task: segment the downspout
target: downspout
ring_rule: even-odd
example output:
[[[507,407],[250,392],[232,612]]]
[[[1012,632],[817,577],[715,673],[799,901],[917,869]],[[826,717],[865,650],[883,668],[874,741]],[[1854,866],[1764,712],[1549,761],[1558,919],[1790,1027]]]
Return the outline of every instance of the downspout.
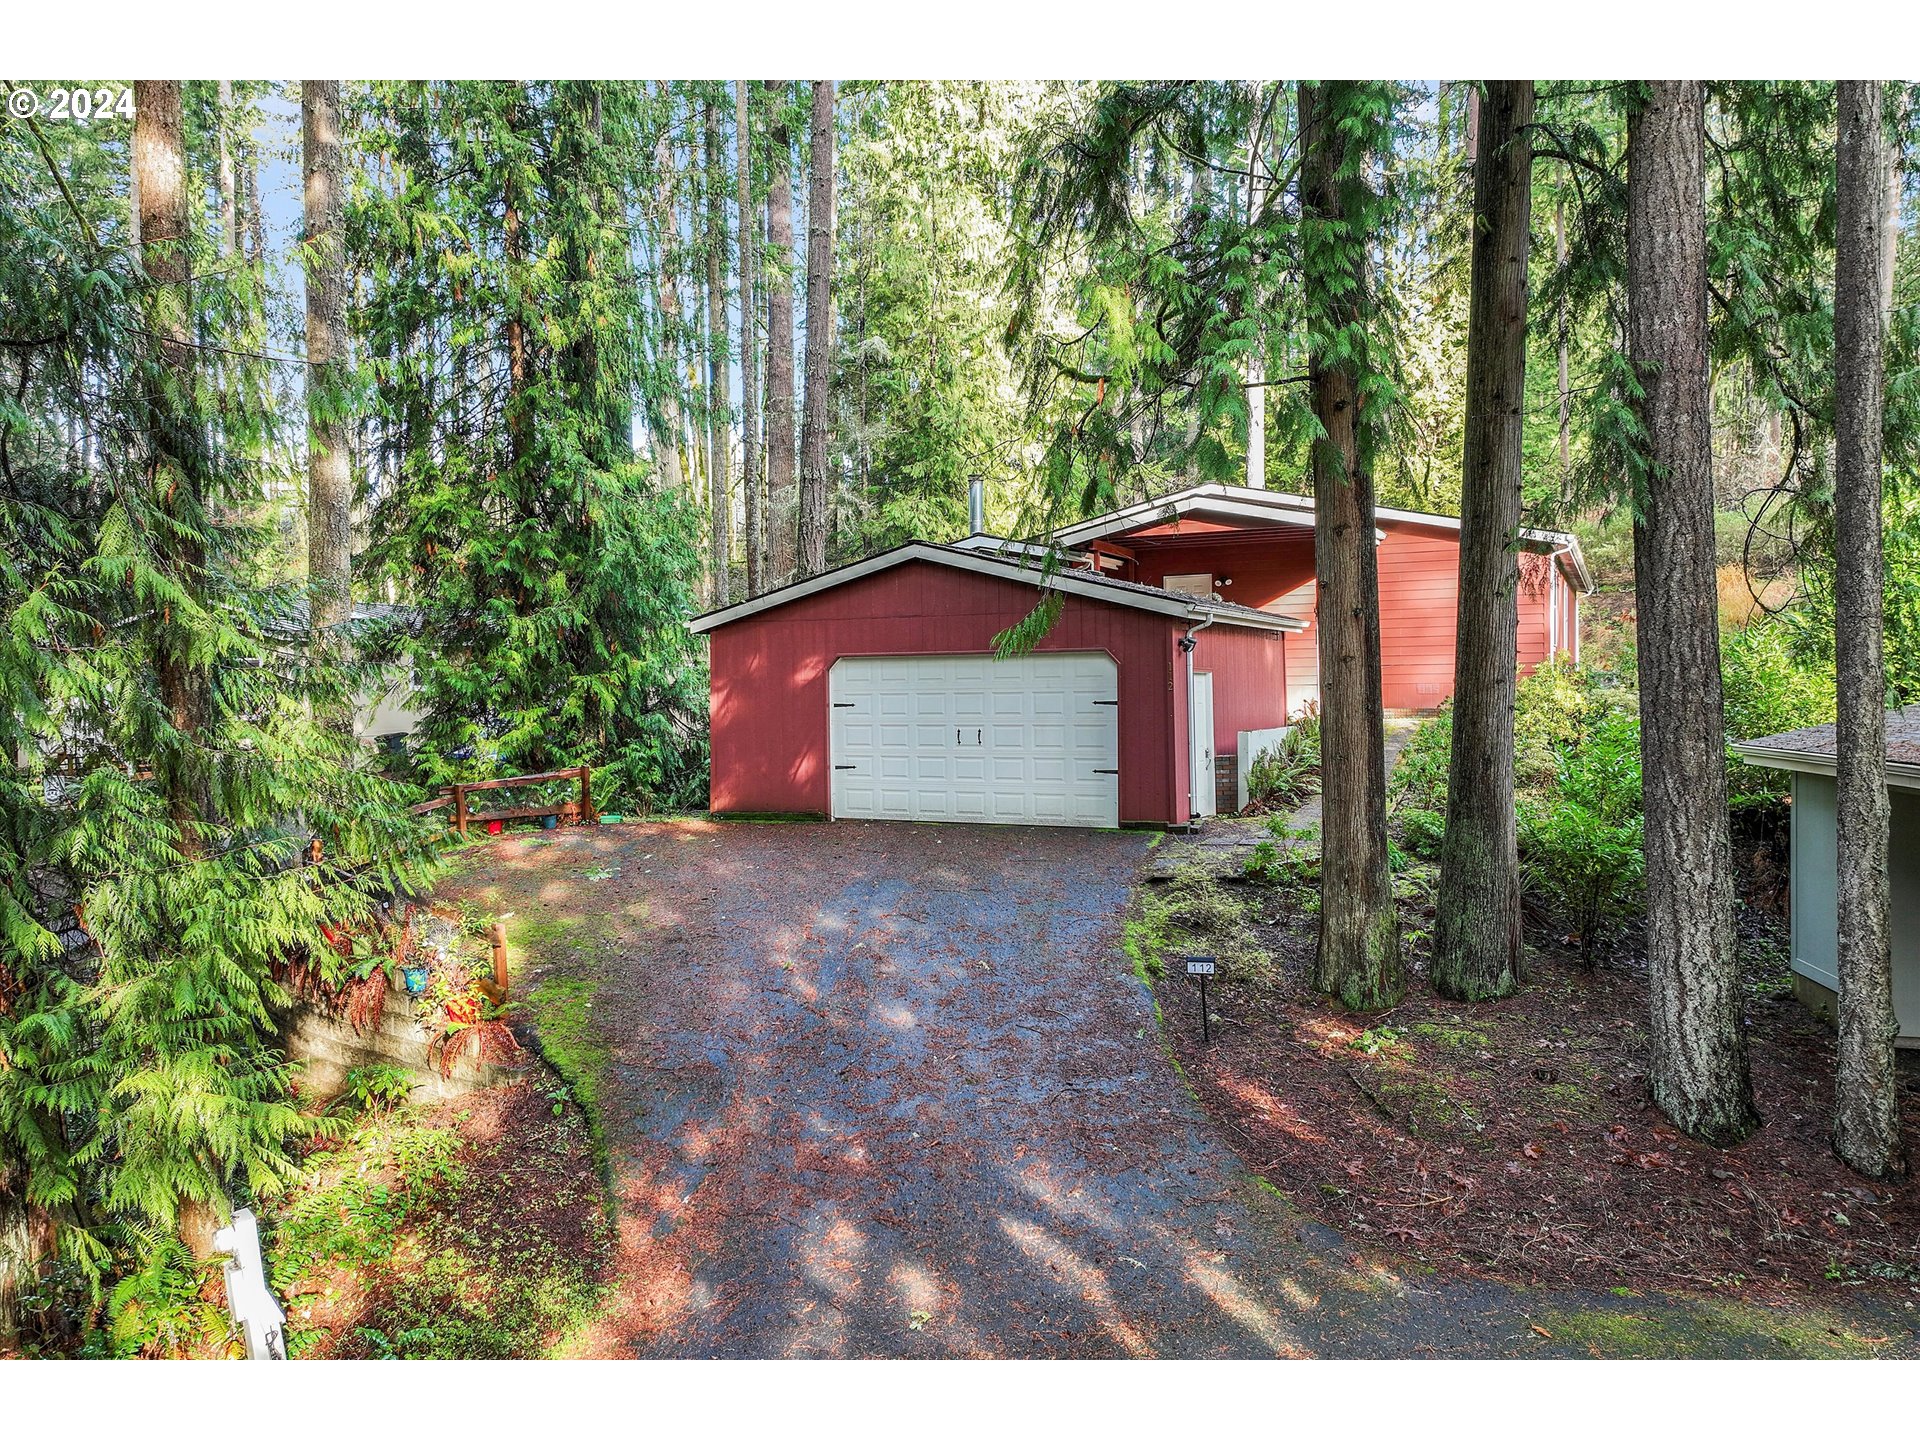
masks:
[[[1188,703],[1188,753],[1184,762],[1188,779],[1189,795],[1189,825],[1195,822],[1197,809],[1193,775],[1195,675],[1193,655],[1196,648],[1198,633],[1215,623],[1216,615],[1207,611],[1204,619],[1190,626],[1178,643],[1186,661],[1186,695]],[[1190,608],[1190,616],[1201,613]]]
[[[1550,553],[1551,575],[1548,656],[1549,660],[1556,658],[1559,652],[1558,628],[1559,612],[1558,588],[1562,578],[1560,560],[1571,553],[1572,545],[1561,548],[1553,548]],[[1576,628],[1569,647],[1574,663],[1578,664],[1578,641]],[[1567,586],[1571,595],[1573,587],[1569,579]]]

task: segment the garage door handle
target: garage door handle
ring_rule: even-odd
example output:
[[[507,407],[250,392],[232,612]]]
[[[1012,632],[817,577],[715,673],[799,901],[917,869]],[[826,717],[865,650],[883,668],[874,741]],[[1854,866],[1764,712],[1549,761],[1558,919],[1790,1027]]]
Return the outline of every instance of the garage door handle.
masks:
[[[1096,769],[1093,773],[1099,774],[1118,775],[1117,769]]]
[[[856,702],[833,702],[832,708],[855,708]]]
[[[845,765],[836,765],[832,768],[836,770],[853,770],[857,768],[857,765],[847,764]]]
[[[1109,706],[1117,706],[1119,702],[1116,698],[1109,700],[1096,700],[1092,703],[1096,705]]]

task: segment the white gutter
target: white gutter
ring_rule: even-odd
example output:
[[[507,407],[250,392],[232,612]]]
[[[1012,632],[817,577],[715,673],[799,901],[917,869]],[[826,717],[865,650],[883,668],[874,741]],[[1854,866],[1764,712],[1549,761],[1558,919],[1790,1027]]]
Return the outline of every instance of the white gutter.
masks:
[[[1186,689],[1188,704],[1188,753],[1186,757],[1189,793],[1189,825],[1198,819],[1193,775],[1195,707],[1195,674],[1193,657],[1199,632],[1215,623],[1216,615],[1206,612],[1200,622],[1190,626],[1179,643],[1186,660]],[[1190,617],[1205,612],[1189,611]]]

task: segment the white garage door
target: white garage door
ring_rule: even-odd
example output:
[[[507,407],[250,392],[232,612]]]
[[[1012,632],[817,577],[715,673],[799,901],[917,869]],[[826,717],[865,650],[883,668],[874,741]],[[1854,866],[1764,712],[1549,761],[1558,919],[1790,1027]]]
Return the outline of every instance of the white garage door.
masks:
[[[832,810],[834,817],[1116,827],[1118,823],[1117,669],[1110,656],[1082,654],[1044,654],[1004,660],[979,655],[842,658],[830,671]]]

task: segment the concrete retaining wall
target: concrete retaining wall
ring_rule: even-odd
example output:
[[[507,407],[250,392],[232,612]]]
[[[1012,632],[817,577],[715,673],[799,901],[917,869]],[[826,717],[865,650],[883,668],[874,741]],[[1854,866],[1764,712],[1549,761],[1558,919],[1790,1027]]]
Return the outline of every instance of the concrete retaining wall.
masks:
[[[397,984],[390,986],[378,1022],[357,1033],[343,1016],[337,1018],[320,1007],[301,1002],[281,1017],[282,1038],[289,1058],[304,1062],[299,1081],[302,1093],[308,1101],[325,1101],[343,1092],[350,1069],[375,1065],[396,1066],[413,1072],[419,1082],[411,1098],[417,1101],[446,1099],[510,1080],[522,1073],[515,1067],[483,1063],[464,1053],[443,1077],[436,1056],[429,1058],[427,1051],[435,1035],[414,1018],[414,1000]]]

